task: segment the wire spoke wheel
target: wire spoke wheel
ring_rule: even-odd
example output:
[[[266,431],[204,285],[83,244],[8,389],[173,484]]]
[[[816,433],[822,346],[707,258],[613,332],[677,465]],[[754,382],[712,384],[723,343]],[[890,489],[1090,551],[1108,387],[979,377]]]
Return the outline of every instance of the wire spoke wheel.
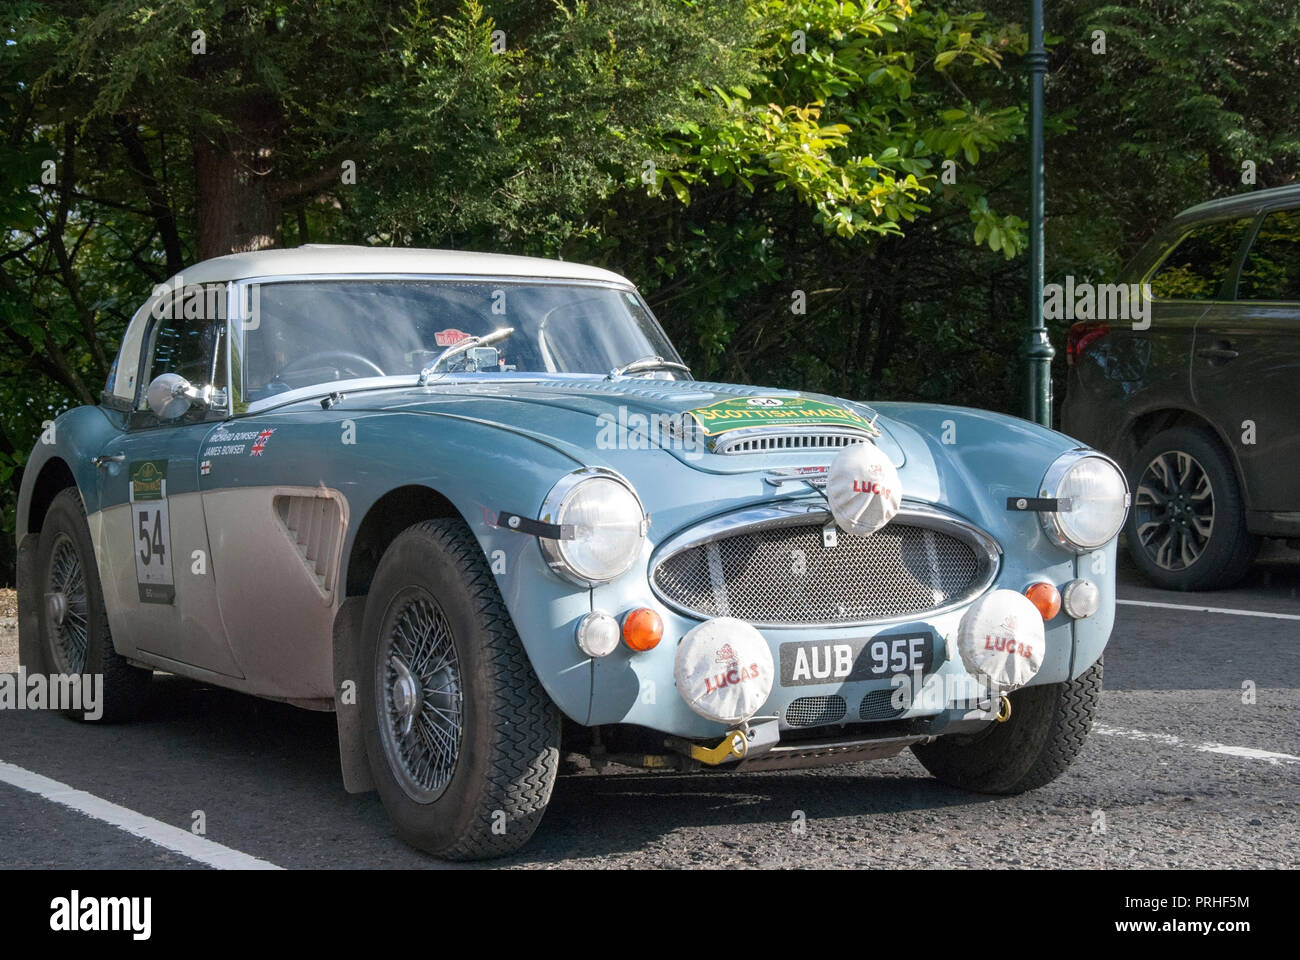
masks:
[[[89,611],[85,575],[80,556],[72,539],[64,533],[59,533],[53,545],[46,571],[44,597],[49,646],[56,656],[55,670],[64,674],[80,674],[84,672],[87,654]]]
[[[1142,548],[1156,565],[1168,571],[1184,570],[1195,564],[1205,550],[1213,534],[1215,514],[1214,490],[1206,469],[1196,458],[1183,451],[1173,450],[1158,455],[1146,466],[1135,492],[1134,508],[1137,534]]]
[[[424,590],[416,588],[400,594],[390,610],[377,652],[376,695],[381,742],[390,767],[407,796],[419,803],[430,803],[442,795],[455,773],[463,736],[463,688],[459,660],[449,623],[436,601]]]

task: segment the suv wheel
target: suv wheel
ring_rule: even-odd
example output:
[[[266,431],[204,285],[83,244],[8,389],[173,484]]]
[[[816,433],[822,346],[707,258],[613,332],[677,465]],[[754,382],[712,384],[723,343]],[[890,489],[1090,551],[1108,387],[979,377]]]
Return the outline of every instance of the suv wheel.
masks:
[[[1258,552],[1260,540],[1247,531],[1243,498],[1230,459],[1217,439],[1205,428],[1181,426],[1160,432],[1140,449],[1132,473],[1133,504],[1126,522],[1126,538],[1129,551],[1136,564],[1157,587],[1175,590],[1209,590],[1232,586],[1247,573]]]

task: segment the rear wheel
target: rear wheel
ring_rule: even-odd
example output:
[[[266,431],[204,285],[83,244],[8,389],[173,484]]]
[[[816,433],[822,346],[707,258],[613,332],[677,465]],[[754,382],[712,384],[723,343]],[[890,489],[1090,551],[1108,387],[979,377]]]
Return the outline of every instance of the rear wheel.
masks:
[[[974,791],[995,794],[1017,794],[1043,786],[1060,776],[1079,754],[1090,731],[1102,688],[1102,663],[1101,659],[1077,678],[1067,682],[1026,687],[1011,694],[1011,717],[976,734],[939,737],[934,743],[913,745],[912,751],[931,774],[947,784]]]
[[[417,523],[398,536],[382,557],[366,603],[362,662],[369,673],[361,685],[366,748],[374,781],[398,835],[413,846],[445,859],[479,859],[512,853],[530,838],[543,817],[558,769],[560,716],[532,670],[478,542],[459,518]]]
[[[1210,590],[1232,586],[1247,573],[1259,550],[1260,539],[1247,531],[1243,498],[1228,453],[1207,429],[1182,425],[1162,432],[1147,442],[1137,456],[1133,472],[1133,504],[1126,523],[1126,542],[1135,563],[1157,587],[1174,590]]]
[[[38,622],[45,673],[103,678],[99,710],[65,710],[67,716],[89,719],[87,712],[100,712],[96,720],[110,722],[129,719],[140,712],[153,671],[134,667],[116,653],[112,641],[90,536],[80,495],[75,488],[65,489],[54,498],[43,522],[37,552],[38,583],[42,592],[38,604]]]

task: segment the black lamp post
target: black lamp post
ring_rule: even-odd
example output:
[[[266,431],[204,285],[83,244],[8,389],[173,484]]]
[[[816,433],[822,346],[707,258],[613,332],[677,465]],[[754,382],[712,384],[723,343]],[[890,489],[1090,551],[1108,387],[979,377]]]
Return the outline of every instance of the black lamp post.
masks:
[[[1028,374],[1026,405],[1026,418],[1049,427],[1052,423],[1052,397],[1051,364],[1055,352],[1049,340],[1043,316],[1044,259],[1043,84],[1047,66],[1047,56],[1043,36],[1043,0],[1031,0],[1030,46],[1027,58],[1030,80],[1030,154],[1029,267],[1030,271],[1029,326],[1021,352]]]

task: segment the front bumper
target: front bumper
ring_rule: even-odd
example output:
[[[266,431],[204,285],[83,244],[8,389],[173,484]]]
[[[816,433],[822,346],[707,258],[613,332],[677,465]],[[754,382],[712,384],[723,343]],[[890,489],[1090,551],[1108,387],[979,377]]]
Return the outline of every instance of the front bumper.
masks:
[[[971,703],[951,700],[977,689],[955,649],[956,630],[971,601],[933,616],[873,626],[780,628],[759,627],[778,666],[783,644],[811,641],[827,644],[924,632],[931,647],[931,668],[925,675],[924,692],[902,711],[895,709],[897,684],[890,679],[782,685],[779,670],[769,697],[757,715],[776,717],[780,731],[848,724],[932,718],[925,726],[931,736],[971,713]],[[616,614],[643,605],[656,610],[664,620],[664,640],[653,650],[634,654],[622,646],[609,656],[591,660],[591,699],[586,718],[576,718],[588,725],[627,723],[690,739],[720,738],[728,729],[695,714],[676,692],[673,671],[676,642],[702,620],[673,611],[656,598],[642,579],[630,577],[592,590],[592,607]],[[1019,590],[1040,579],[1062,587],[1077,576],[1087,576],[1101,586],[1102,605],[1095,615],[1076,622],[1062,612],[1045,624],[1046,649],[1042,666],[1031,684],[1058,683],[1076,676],[1099,658],[1113,623],[1115,542],[1099,551],[1075,557],[1058,553],[1059,562],[1043,566],[1032,557],[1005,555],[992,588]]]

